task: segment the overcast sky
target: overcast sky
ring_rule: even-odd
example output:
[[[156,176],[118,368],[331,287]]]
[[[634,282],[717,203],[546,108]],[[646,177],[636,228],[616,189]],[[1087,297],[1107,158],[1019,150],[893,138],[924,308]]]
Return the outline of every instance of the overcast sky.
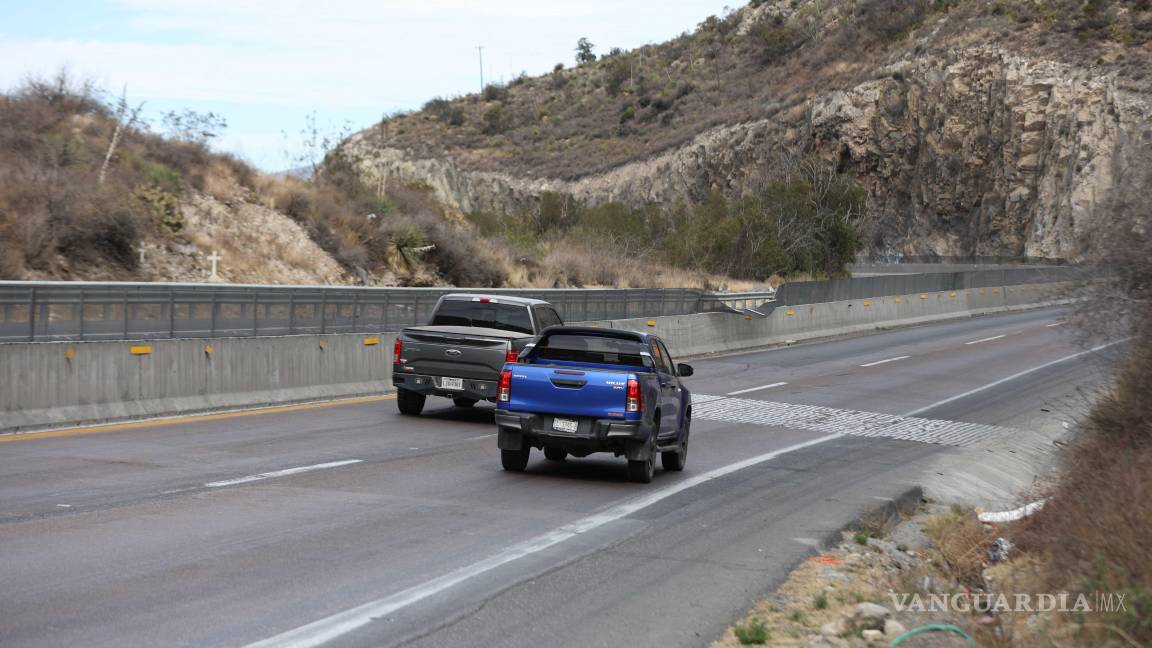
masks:
[[[234,152],[265,170],[284,170],[298,152],[306,115],[315,110],[319,124],[334,131],[346,122],[358,129],[376,122],[383,114],[417,108],[431,97],[456,95],[478,90],[480,73],[476,45],[483,45],[485,80],[508,80],[523,70],[534,75],[549,71],[556,62],[572,65],[576,40],[585,35],[601,53],[614,46],[629,48],[669,39],[735,3],[731,0],[583,0],[556,2],[549,0],[339,0],[319,3],[297,0],[0,0],[0,86],[9,89],[29,75],[49,75],[63,67],[116,93],[126,85],[131,102],[146,101],[145,114],[157,125],[160,112],[181,108],[224,115],[229,125],[217,148]]]

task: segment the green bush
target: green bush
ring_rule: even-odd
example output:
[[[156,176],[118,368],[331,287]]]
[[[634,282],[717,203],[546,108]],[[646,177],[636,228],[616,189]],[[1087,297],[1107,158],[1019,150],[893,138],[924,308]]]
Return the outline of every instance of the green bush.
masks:
[[[751,619],[748,624],[744,625],[739,624],[733,627],[734,634],[741,645],[761,645],[767,643],[770,635],[766,627],[765,622],[761,619]]]

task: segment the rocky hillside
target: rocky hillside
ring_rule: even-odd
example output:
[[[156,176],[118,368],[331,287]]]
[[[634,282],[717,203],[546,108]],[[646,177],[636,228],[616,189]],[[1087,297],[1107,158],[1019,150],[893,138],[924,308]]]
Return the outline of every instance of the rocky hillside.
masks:
[[[634,209],[704,203],[715,193],[737,198],[780,176],[794,159],[816,160],[865,189],[865,208],[851,211],[851,221],[864,248],[877,253],[1077,256],[1102,213],[1097,207],[1111,187],[1126,149],[1151,143],[1147,129],[1152,117],[1152,13],[1148,0],[760,0],[722,17],[707,17],[695,31],[668,42],[604,56],[595,61],[450,100],[431,100],[422,111],[389,119],[346,140],[339,152],[368,186],[418,185],[429,188],[450,210],[467,217],[520,214],[539,209],[541,195],[567,195],[584,205],[622,204]]]
[[[594,246],[543,241],[515,246],[454,217],[422,185],[368,187],[335,156],[311,179],[264,175],[233,157],[212,151],[197,128],[163,136],[133,118],[133,106],[62,74],[54,79],[34,79],[0,96],[0,279],[57,280],[206,281],[211,275],[210,255],[220,254],[219,278],[225,282],[272,284],[434,285],[544,287],[579,285],[658,286],[726,285],[729,279],[630,258],[608,265]]]

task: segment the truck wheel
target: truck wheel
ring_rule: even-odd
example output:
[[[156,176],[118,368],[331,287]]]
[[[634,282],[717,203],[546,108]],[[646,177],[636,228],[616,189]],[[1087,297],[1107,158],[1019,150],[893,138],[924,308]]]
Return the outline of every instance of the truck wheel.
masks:
[[[397,406],[401,414],[412,416],[417,416],[422,412],[426,399],[425,395],[401,388],[397,389]]]
[[[545,447],[544,452],[545,458],[552,461],[563,461],[568,455],[567,451],[560,448],[552,447]]]
[[[501,450],[501,458],[502,466],[505,471],[516,472],[523,472],[528,462],[531,449],[529,445],[524,445],[518,450]]]
[[[663,469],[671,471],[682,471],[685,466],[688,447],[687,441],[684,441],[678,450],[668,451],[661,453],[661,462]]]
[[[474,406],[478,400],[464,397],[454,397],[453,400],[455,406],[462,408],[466,408]]]

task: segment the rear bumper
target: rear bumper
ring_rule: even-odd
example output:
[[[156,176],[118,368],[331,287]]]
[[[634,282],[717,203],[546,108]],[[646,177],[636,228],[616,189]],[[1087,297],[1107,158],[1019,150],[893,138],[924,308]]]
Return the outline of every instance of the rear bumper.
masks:
[[[496,396],[497,384],[495,380],[486,380],[467,378],[462,378],[463,390],[443,389],[439,387],[441,377],[428,375],[401,373],[394,372],[392,378],[393,385],[413,392],[450,398],[461,397],[479,400],[494,400]]]
[[[551,415],[497,410],[495,414],[495,420],[498,427],[498,444],[501,449],[515,450],[521,448],[524,442],[533,447],[555,447],[565,449],[571,454],[582,455],[597,452],[610,452],[627,455],[631,458],[645,458],[636,455],[647,446],[648,427],[641,421],[626,421],[614,419],[577,418],[579,425],[577,432],[569,434],[552,430],[552,422],[555,417]]]

